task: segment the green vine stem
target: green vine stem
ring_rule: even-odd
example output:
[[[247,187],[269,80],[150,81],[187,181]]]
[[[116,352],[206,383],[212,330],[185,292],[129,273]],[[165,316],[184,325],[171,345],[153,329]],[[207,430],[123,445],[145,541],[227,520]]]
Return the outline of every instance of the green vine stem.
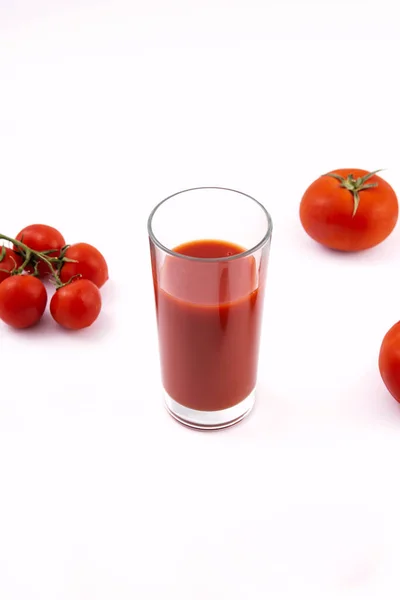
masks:
[[[52,250],[48,250],[41,252],[32,249],[22,242],[0,233],[0,239],[7,241],[13,244],[17,247],[24,258],[22,265],[12,271],[12,275],[21,275],[28,264],[34,260],[34,275],[37,276],[38,272],[37,268],[39,260],[45,262],[49,268],[54,283],[57,289],[69,284],[75,279],[82,276],[80,275],[75,275],[67,282],[63,283],[60,278],[57,270],[53,267],[54,262],[58,265],[63,262],[78,262],[64,256],[68,246],[62,248],[60,257],[51,257],[47,255],[51,252],[55,252]],[[0,261],[4,259],[5,251],[4,246],[3,245]]]
[[[377,187],[379,183],[366,183],[369,179],[382,170],[383,169],[379,169],[369,173],[362,177],[354,178],[353,173],[349,174],[346,178],[336,173],[327,173],[326,176],[333,177],[341,183],[340,187],[344,188],[351,192],[353,196],[353,201],[354,205],[353,210],[352,217],[354,217],[357,211],[360,201],[360,197],[359,193],[364,190]]]

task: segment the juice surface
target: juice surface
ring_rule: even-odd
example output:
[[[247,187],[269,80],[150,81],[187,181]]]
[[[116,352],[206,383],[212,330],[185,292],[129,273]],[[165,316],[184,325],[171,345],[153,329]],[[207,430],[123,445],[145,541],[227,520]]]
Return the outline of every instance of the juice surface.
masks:
[[[245,399],[255,389],[264,286],[259,286],[256,262],[254,256],[240,257],[233,260],[211,262],[167,256],[155,284],[162,376],[164,386],[168,394],[176,401],[189,408],[206,411],[222,410],[231,407]],[[184,256],[200,258],[224,258],[242,253],[245,249],[233,243],[216,240],[197,240],[177,246],[174,250]]]

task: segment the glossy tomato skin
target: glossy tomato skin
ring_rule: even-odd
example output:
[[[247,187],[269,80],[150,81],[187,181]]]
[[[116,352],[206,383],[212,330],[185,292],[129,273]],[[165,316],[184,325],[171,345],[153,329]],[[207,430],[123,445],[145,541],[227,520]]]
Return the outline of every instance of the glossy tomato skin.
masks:
[[[62,248],[66,245],[65,240],[61,233],[56,229],[50,226],[42,224],[34,224],[26,227],[18,233],[15,239],[21,241],[33,250],[39,251],[54,250],[49,256],[58,256]],[[50,274],[50,270],[48,266],[44,261],[40,261],[38,268],[40,277],[44,277]],[[33,267],[28,265],[26,270],[31,273],[33,272]],[[15,250],[19,249],[15,246],[13,246]]]
[[[4,247],[5,255],[3,259],[0,263],[0,283],[10,276],[12,271],[17,268],[19,268],[22,264],[22,260],[21,256],[13,251],[11,248]],[[0,248],[0,253],[2,251]]]
[[[92,245],[85,243],[79,243],[69,246],[65,253],[65,257],[79,262],[73,263],[64,263],[61,269],[60,278],[63,283],[67,283],[71,278],[79,274],[85,279],[92,281],[98,288],[102,287],[109,277],[107,263],[103,255]]]
[[[92,282],[86,279],[77,279],[58,289],[53,296],[50,305],[50,310],[53,317],[57,323],[67,329],[78,330],[88,327],[94,323],[100,313],[102,304],[101,297],[98,287]]]
[[[395,399],[400,403],[400,322],[397,322],[386,334],[381,345],[379,357],[379,368],[381,376],[388,390]]]
[[[398,201],[395,193],[391,186],[383,179],[377,175],[373,175],[367,183],[377,183],[376,187],[360,191],[360,200],[356,214],[353,217],[354,202],[352,193],[346,189],[342,188],[338,180],[328,175],[324,175],[312,183],[303,195],[300,206],[300,220],[306,232],[316,241],[329,248],[344,251],[360,251],[376,246],[389,236],[397,223],[398,215]],[[331,171],[346,178],[351,174],[356,178],[365,176],[369,172],[359,169],[340,169]]]
[[[14,275],[4,280],[0,285],[0,317],[4,322],[10,326],[18,329],[22,329],[30,327],[34,325],[39,321],[43,314],[47,303],[47,292],[42,282],[38,279],[30,275]]]

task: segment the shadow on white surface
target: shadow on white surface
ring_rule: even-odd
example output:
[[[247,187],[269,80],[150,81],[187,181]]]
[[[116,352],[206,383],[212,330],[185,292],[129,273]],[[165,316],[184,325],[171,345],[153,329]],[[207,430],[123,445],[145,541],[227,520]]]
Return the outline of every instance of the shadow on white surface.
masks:
[[[97,341],[106,337],[108,333],[112,331],[114,321],[110,314],[102,312],[95,323],[91,326],[80,330],[70,330],[59,326],[54,320],[49,313],[45,313],[39,323],[33,327],[21,330],[8,328],[9,335],[13,335],[20,339],[24,339],[29,343],[33,340],[63,336],[70,339],[83,339]]]

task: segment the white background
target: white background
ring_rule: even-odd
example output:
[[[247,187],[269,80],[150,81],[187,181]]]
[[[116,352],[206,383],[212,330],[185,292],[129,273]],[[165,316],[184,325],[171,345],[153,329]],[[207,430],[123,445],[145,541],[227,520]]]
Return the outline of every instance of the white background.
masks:
[[[45,222],[61,229],[68,242],[87,241],[99,247],[109,260],[111,280],[103,289],[104,310],[95,327],[74,335],[58,330],[48,317],[36,331],[16,332],[0,326],[1,370],[0,407],[0,596],[2,600],[81,600],[171,598],[178,600],[338,599],[342,600],[399,599],[400,524],[399,505],[400,408],[385,390],[376,365],[384,332],[400,318],[400,228],[378,248],[356,256],[332,254],[315,245],[300,228],[297,209],[304,189],[322,173],[342,167],[387,168],[383,176],[400,192],[400,89],[398,85],[400,38],[394,0],[371,1],[141,0],[0,0],[0,231],[12,235],[31,222]],[[272,213],[274,228],[259,375],[258,403],[250,418],[233,429],[214,434],[197,433],[179,426],[166,414],[161,401],[154,311],[145,220],[151,208],[166,195],[197,185],[221,185],[245,191],[262,201]]]

